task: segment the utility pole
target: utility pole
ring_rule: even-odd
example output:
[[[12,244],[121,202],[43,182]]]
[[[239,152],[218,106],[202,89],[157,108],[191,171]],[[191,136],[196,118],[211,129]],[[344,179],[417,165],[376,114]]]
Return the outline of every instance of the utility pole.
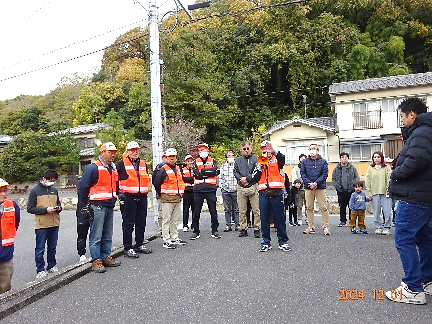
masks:
[[[150,47],[150,58],[151,88],[151,108],[152,130],[152,148],[153,168],[163,160],[161,160],[163,149],[162,145],[163,141],[161,114],[161,101],[160,78],[160,69],[161,61],[159,55],[160,48],[159,41],[158,14],[158,9],[156,4],[156,0],[150,0],[149,17]],[[157,224],[158,212],[158,205],[156,195],[153,193],[153,205],[155,221]]]
[[[304,104],[304,118],[307,119],[307,95],[302,95]]]

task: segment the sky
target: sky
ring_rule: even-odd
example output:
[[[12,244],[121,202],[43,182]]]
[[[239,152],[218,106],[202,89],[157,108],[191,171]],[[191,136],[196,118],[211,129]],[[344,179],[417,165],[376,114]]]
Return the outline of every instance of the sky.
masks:
[[[67,77],[77,73],[82,76],[88,76],[99,70],[103,53],[103,48],[114,43],[115,39],[129,30],[138,26],[145,28],[148,23],[148,11],[150,0],[97,0],[76,0],[72,1],[58,0],[13,0],[15,1],[0,1],[0,100],[12,99],[20,95],[44,95],[57,87],[63,77]],[[161,15],[175,8],[175,0],[157,0],[158,11]],[[185,7],[195,2],[194,0],[181,0]],[[77,59],[81,54],[86,56]],[[97,52],[90,55],[85,55],[93,52]]]

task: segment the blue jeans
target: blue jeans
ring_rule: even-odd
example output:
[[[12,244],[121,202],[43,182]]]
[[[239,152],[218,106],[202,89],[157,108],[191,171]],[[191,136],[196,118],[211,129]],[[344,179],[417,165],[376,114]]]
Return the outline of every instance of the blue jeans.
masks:
[[[399,253],[405,274],[402,281],[407,284],[410,290],[418,292],[425,291],[420,283],[427,283],[432,281],[432,206],[428,206],[400,201],[397,205],[395,224],[395,246]]]
[[[47,266],[46,270],[48,270],[55,266],[56,266],[56,249],[58,238],[59,226],[46,228],[35,229],[36,240],[35,255],[35,260],[37,272],[45,271],[45,263],[44,259],[45,245],[47,245]]]
[[[392,211],[392,199],[382,194],[373,195],[372,203],[374,218],[374,223],[375,229],[383,228],[391,228]],[[383,226],[383,220],[381,217],[381,209],[384,216],[385,221]]]
[[[92,261],[99,259],[105,260],[111,253],[112,244],[113,228],[113,218],[114,212],[113,207],[103,207],[92,205],[90,205],[94,212],[94,220],[90,222],[89,244],[89,248]]]
[[[233,219],[234,221],[236,226],[239,226],[239,210],[237,202],[237,193],[236,191],[232,192],[224,191],[226,190],[221,190],[222,194],[224,208],[226,225],[231,227],[231,223]]]
[[[266,197],[260,190],[259,195],[259,201],[260,215],[261,225],[262,241],[261,245],[270,245],[271,238],[270,235],[270,219],[272,218],[274,223],[277,230],[278,243],[281,245],[288,243],[288,238],[286,228],[286,218],[285,214],[283,196],[282,192],[278,195],[271,197]]]

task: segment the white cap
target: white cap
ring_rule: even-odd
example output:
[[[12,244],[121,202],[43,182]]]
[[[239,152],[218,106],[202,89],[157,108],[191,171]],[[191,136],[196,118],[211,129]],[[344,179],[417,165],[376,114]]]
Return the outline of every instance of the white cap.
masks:
[[[185,156],[184,161],[185,161],[189,159],[194,159],[192,155],[189,154]]]
[[[9,186],[9,183],[4,180],[5,179],[0,178],[0,187]]]
[[[205,148],[210,149],[209,145],[206,143],[200,143],[200,145],[199,143],[197,147],[199,148],[202,147],[207,147]]]
[[[267,140],[264,140],[260,145],[261,149],[262,147],[266,147],[266,146],[268,143],[271,144],[271,142]]]
[[[111,142],[106,142],[108,143],[104,143],[100,148],[100,152],[103,152],[108,150],[109,151],[118,151],[115,145]]]
[[[126,148],[126,150],[128,150],[132,149],[137,148],[139,149],[140,147],[138,143],[134,141],[130,141],[132,142],[127,143]]]
[[[176,149],[172,148],[170,148],[166,150],[165,154],[167,157],[170,156],[177,156],[177,152]]]

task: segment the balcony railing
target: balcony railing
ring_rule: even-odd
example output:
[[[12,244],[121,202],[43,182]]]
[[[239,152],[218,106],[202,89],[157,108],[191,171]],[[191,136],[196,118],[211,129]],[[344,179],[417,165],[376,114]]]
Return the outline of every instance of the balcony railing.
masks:
[[[381,110],[373,110],[375,111],[358,112],[354,112],[352,113],[353,119],[353,129],[357,130],[364,129],[376,129],[381,128],[383,127],[382,122],[381,114]]]

